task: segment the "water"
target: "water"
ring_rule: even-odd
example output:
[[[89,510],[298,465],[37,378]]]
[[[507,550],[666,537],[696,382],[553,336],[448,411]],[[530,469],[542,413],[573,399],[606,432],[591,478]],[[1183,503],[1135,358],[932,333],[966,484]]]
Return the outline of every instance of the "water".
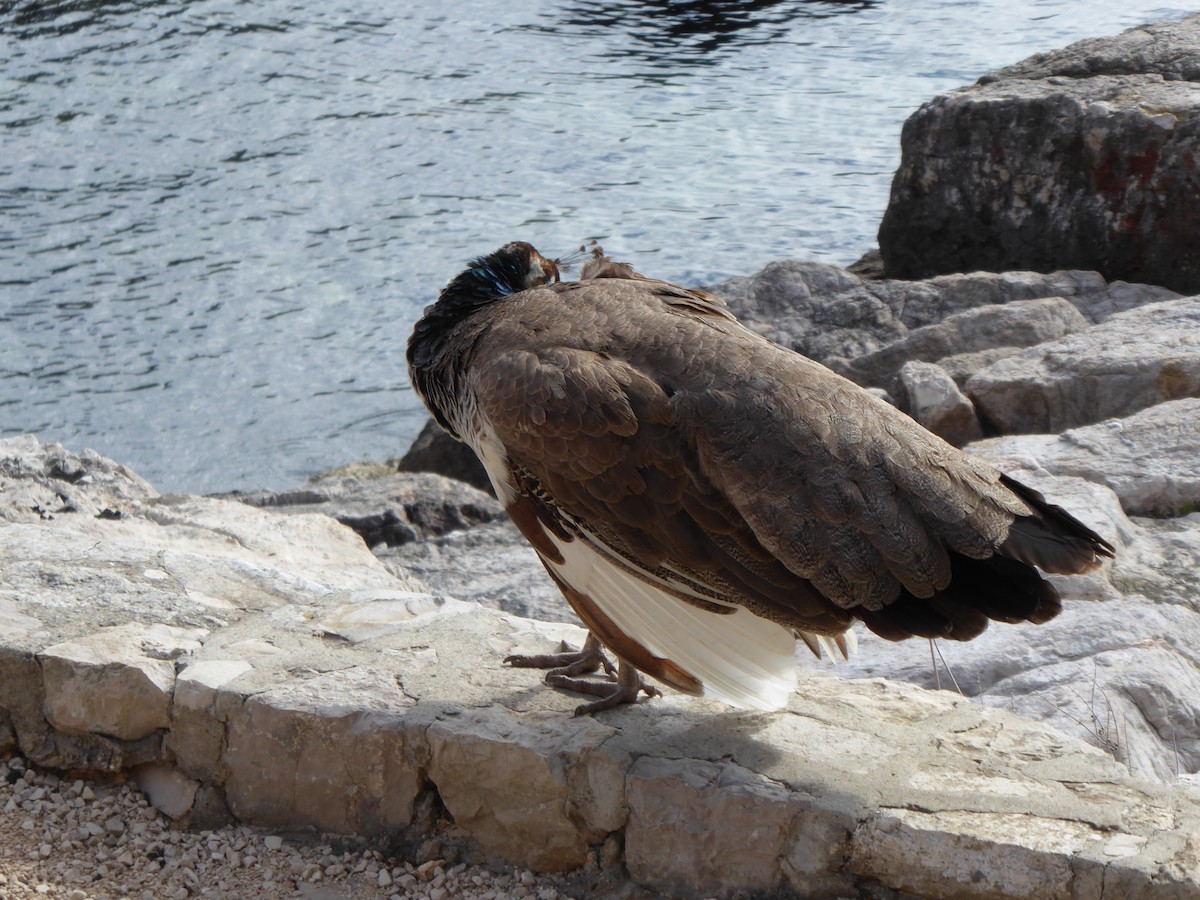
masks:
[[[25,432],[115,456],[165,490],[206,491],[291,485],[334,465],[401,454],[425,419],[404,373],[403,349],[413,321],[465,260],[515,238],[528,240],[553,257],[592,237],[648,274],[705,285],[789,257],[847,264],[872,247],[898,157],[900,125],[924,100],[1030,54],[1191,10],[1139,0],[908,0],[901,2],[464,1],[433,4],[346,0],[299,4],[180,0],[0,1],[0,436]]]

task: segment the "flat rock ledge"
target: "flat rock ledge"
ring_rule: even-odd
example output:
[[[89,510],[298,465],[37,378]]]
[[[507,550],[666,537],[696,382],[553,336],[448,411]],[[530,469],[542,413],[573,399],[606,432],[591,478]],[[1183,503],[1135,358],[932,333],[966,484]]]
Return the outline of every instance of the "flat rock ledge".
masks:
[[[0,442],[0,747],[58,770],[131,771],[160,811],[196,828],[228,817],[263,827],[356,835],[394,847],[450,820],[466,856],[554,872],[622,868],[637,885],[665,895],[691,897],[778,892],[803,896],[1096,898],[1194,897],[1200,894],[1200,792],[1191,786],[1141,783],[1103,752],[1045,726],[947,694],[878,679],[844,680],[811,670],[785,712],[755,715],[675,694],[591,718],[571,717],[578,698],[543,688],[537,673],[500,664],[508,653],[545,650],[583,636],[575,626],[531,621],[433,593],[389,573],[352,531],[323,515],[289,515],[217,498],[163,497],[117,465],[24,437]]]

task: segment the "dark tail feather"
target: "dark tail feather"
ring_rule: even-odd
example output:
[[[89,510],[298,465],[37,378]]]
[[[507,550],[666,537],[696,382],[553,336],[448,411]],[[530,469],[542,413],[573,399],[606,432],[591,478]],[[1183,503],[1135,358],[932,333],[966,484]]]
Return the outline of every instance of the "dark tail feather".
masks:
[[[1056,589],[1043,579],[1032,565],[1000,556],[977,559],[951,554],[952,576],[948,586],[930,598],[919,598],[905,591],[891,604],[879,610],[852,609],[872,631],[888,640],[901,640],[913,636],[963,641],[974,639],[986,629],[989,619],[1012,624],[1027,621],[1040,625],[1061,613],[1061,603]]]
[[[1104,558],[1114,557],[1114,547],[1059,506],[1047,502],[1042,494],[1004,475],[1001,482],[1034,509],[1034,514],[1016,518],[1005,541],[994,555],[980,560],[951,553],[951,579],[946,588],[925,599],[905,591],[892,603],[878,610],[855,608],[848,611],[863,620],[869,629],[885,639],[896,641],[915,636],[967,641],[981,634],[990,619],[1008,623],[1029,622],[1041,625],[1058,615],[1062,608],[1057,589],[1043,578],[1038,569],[1054,574],[1077,574],[1096,568]]]
[[[952,599],[978,610],[990,619],[1011,624],[1026,621],[1036,624],[1043,624],[1058,615],[1062,609],[1058,591],[1029,564],[998,555],[982,559],[974,559],[960,556],[953,559],[953,579],[948,593],[953,593]]]
[[[953,629],[953,623],[931,606],[928,600],[923,600],[905,592],[894,602],[878,610],[856,608],[851,611],[863,620],[864,624],[873,632],[886,640],[899,641],[915,636],[931,638],[946,638]]]
[[[999,549],[1001,555],[1037,566],[1044,571],[1057,574],[1079,574],[1096,568],[1104,558],[1113,558],[1115,551],[1114,547],[1060,506],[1048,503],[1041,493],[1003,474],[1000,481],[1034,509],[1036,514],[1032,516],[1018,517],[1011,527],[1009,536]]]

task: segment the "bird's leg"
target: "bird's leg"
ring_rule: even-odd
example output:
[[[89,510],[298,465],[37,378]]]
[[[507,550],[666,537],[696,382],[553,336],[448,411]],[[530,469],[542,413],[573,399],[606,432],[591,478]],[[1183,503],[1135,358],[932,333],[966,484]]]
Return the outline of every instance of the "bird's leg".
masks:
[[[627,662],[619,658],[617,677],[600,680],[578,678],[552,672],[547,674],[544,682],[553,687],[564,688],[578,692],[599,695],[599,700],[576,707],[574,716],[590,715],[626,703],[635,703],[643,691],[648,697],[662,696],[661,690],[645,683],[639,671]]]
[[[505,658],[504,662],[514,667],[551,669],[546,675],[547,681],[552,676],[574,676],[592,673],[602,668],[610,678],[616,675],[617,670],[604,654],[599,640],[589,632],[583,647],[579,651],[572,650],[564,640],[561,645],[560,652],[556,654],[530,655],[511,655]]]

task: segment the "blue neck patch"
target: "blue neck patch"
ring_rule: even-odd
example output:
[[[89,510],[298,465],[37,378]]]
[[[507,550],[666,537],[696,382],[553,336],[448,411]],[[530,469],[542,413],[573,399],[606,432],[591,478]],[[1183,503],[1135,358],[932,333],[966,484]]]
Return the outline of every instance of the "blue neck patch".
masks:
[[[509,283],[489,266],[478,266],[470,270],[473,277],[485,283],[495,291],[497,296],[501,297],[510,295],[514,292]]]

